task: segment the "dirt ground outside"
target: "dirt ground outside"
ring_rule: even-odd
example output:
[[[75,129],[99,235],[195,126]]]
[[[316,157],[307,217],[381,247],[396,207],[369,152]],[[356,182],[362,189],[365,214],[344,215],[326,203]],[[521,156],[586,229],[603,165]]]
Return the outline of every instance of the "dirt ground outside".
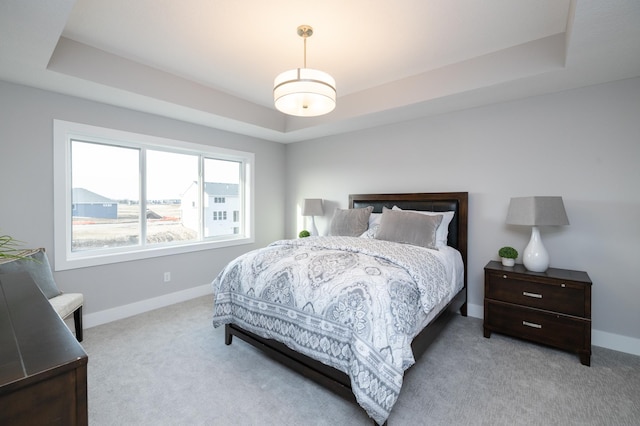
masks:
[[[101,248],[118,247],[134,245],[139,243],[139,205],[118,204],[118,219],[87,218],[73,217],[72,250],[79,250],[95,248]],[[147,214],[147,243],[162,243],[176,241],[185,241],[197,239],[197,231],[182,226],[180,204],[149,204]]]

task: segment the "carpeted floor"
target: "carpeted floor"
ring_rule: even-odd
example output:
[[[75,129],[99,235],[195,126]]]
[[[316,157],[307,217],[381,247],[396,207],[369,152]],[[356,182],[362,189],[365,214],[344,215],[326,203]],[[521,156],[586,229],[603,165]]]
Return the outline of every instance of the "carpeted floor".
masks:
[[[86,330],[83,345],[89,356],[88,375],[89,425],[372,425],[361,407],[339,397],[273,361],[237,338],[231,346],[224,346],[223,329],[214,329],[211,324],[211,297],[201,298]],[[389,426],[404,425],[640,425],[640,357],[595,347],[590,367],[583,366],[575,355],[495,334],[489,339],[482,338],[482,320],[457,316],[420,360],[406,374],[402,393],[388,421]]]

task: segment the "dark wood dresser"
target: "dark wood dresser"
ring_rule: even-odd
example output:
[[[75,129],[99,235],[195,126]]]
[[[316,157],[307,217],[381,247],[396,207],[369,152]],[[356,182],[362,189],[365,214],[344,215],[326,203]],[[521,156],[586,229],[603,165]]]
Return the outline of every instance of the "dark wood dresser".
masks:
[[[66,325],[56,313],[40,290],[27,273],[0,274],[0,425],[88,425],[87,396],[87,355]]]
[[[578,353],[582,364],[589,366],[591,353],[591,289],[592,283],[586,272],[551,268],[541,273],[527,271],[522,264],[517,264],[513,267],[504,267],[500,262],[492,261],[485,266],[484,337],[489,338],[493,331]]]

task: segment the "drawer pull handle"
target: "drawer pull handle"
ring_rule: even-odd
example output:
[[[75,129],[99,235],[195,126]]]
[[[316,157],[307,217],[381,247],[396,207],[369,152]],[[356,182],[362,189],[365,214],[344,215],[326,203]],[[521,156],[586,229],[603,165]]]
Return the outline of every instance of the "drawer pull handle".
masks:
[[[542,299],[544,295],[540,294],[527,292],[523,292],[523,295],[529,297]]]
[[[542,328],[542,325],[534,323],[529,322],[527,321],[523,321],[522,324],[529,327],[540,329]]]
[[[502,276],[503,279],[507,279],[508,278],[506,274]]]

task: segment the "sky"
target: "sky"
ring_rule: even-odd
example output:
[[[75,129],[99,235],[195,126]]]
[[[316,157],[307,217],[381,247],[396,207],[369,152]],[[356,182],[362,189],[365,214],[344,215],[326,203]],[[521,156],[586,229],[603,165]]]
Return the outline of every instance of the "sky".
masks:
[[[139,200],[139,149],[74,141],[72,145],[72,187],[86,189],[108,198],[119,200]],[[198,177],[198,156],[170,152],[147,150],[147,200],[179,199],[181,195]],[[205,182],[239,183],[239,162],[208,159],[205,162]]]

